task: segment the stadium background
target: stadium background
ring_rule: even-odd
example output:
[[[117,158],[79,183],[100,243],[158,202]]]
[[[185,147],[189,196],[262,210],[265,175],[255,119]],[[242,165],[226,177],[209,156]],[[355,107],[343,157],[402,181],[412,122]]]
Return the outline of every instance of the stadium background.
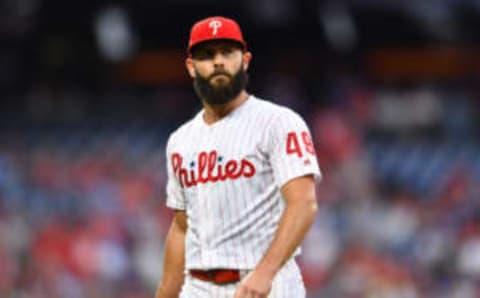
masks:
[[[241,23],[253,57],[250,91],[256,95],[292,107],[306,118],[311,127],[325,179],[318,188],[319,216],[304,245],[300,260],[310,297],[427,297],[480,298],[480,149],[479,139],[480,69],[480,2],[472,0],[410,0],[396,1],[362,0],[339,1],[249,0],[233,2],[213,0],[111,1],[1,0],[0,13],[0,297],[137,298],[152,297],[161,272],[163,241],[172,213],[165,208],[165,171],[164,148],[167,134],[200,108],[183,65],[190,24],[203,17],[219,14],[235,18]]]

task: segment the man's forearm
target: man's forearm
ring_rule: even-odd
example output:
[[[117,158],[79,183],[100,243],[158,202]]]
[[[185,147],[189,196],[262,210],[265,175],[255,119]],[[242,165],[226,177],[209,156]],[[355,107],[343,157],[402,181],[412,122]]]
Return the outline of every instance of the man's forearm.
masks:
[[[316,212],[316,204],[303,202],[299,202],[287,206],[282,216],[276,235],[269,248],[256,269],[270,274],[275,275],[278,271],[292,255],[303,240],[314,220]]]
[[[270,246],[262,259],[255,269],[274,276],[278,271],[292,255],[296,249],[301,243],[314,221],[317,209],[317,206],[314,189],[311,189],[301,195],[306,196],[300,200],[292,200],[286,203],[286,207],[280,221],[278,229],[274,238]]]
[[[185,245],[185,231],[174,221],[171,226],[167,235],[166,240],[164,258],[164,265],[162,278],[156,293],[156,298],[177,298],[179,294],[184,281],[184,269],[185,263],[184,259]]]

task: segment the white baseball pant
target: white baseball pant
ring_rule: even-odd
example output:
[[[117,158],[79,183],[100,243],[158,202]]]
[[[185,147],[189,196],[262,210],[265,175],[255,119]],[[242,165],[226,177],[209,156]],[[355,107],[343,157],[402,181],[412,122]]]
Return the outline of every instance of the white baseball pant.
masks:
[[[300,271],[295,261],[292,259],[285,264],[275,277],[272,284],[272,289],[268,297],[269,298],[306,298],[306,293]],[[238,283],[223,285],[218,285],[214,283],[200,280],[192,277],[188,273],[185,278],[185,282],[180,293],[180,298],[233,298]],[[244,277],[249,271],[242,271],[241,275]]]

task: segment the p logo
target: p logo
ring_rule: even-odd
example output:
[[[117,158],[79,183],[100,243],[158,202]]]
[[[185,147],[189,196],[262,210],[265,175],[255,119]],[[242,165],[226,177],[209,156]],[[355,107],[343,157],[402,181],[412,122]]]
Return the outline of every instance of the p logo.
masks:
[[[219,29],[222,25],[222,22],[218,20],[213,20],[208,24],[209,28],[212,28],[212,35],[217,35],[218,31],[218,27]]]

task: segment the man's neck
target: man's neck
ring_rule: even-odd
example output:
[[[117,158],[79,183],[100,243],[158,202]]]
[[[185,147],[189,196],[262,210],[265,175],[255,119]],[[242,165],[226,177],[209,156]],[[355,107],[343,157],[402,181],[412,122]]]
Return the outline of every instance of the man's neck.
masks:
[[[242,104],[248,99],[249,95],[244,89],[240,94],[236,96],[233,100],[225,104],[219,105],[211,105],[203,101],[204,110],[205,110],[203,117],[204,121],[208,124],[212,124],[220,120],[237,108]]]

